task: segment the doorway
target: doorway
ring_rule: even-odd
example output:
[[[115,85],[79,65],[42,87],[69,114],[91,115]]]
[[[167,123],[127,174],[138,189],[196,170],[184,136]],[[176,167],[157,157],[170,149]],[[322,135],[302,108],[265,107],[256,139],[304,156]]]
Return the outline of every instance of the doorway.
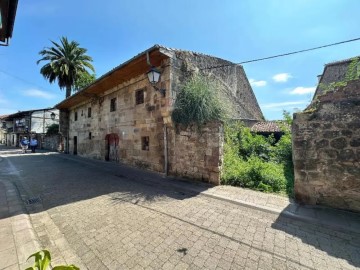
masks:
[[[77,136],[74,136],[74,145],[73,154],[76,155],[77,155]]]
[[[105,160],[108,161],[119,161],[119,156],[118,152],[119,146],[119,137],[117,134],[113,133],[109,134],[107,134],[105,138],[105,145],[106,149],[105,154]]]

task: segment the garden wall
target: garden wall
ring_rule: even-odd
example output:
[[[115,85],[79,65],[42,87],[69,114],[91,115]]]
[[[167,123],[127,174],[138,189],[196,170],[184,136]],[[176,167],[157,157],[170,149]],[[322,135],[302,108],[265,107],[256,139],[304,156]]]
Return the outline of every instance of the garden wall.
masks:
[[[220,174],[222,165],[223,153],[223,128],[221,124],[217,123],[206,124],[199,134],[194,128],[189,127],[185,129],[177,130],[171,127],[169,129],[168,147],[169,159],[169,164],[168,166],[170,175],[177,175],[208,182],[216,185],[220,185]]]
[[[299,113],[295,114],[292,130],[293,140],[293,156],[295,171],[295,197],[298,202],[313,205],[317,204],[337,208],[360,212],[360,80],[348,82],[347,86],[318,97],[319,103],[307,112]]]

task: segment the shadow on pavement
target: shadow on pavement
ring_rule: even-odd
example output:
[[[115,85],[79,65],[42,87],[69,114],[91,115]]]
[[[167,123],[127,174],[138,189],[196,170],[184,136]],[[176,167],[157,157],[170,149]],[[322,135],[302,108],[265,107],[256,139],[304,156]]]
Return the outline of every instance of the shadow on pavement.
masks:
[[[299,239],[310,246],[311,253],[324,252],[333,257],[344,259],[350,264],[356,267],[360,267],[360,231],[358,231],[358,226],[360,223],[360,216],[356,214],[342,211],[318,207],[297,206],[297,209],[294,209],[294,205],[288,205],[272,225],[272,228],[283,231],[297,239]],[[340,227],[340,221],[338,227],[333,221],[337,219],[348,219],[350,223],[355,220],[357,224],[349,224],[349,228]],[[294,248],[290,240],[290,243],[286,243],[287,247],[285,248]],[[328,226],[327,222],[331,222],[331,226]],[[345,225],[342,220],[341,225]],[[301,216],[301,219],[295,216]]]
[[[32,213],[40,212],[51,208],[106,195],[115,203],[126,201],[133,203],[148,201],[156,201],[169,199],[182,200],[193,197],[212,186],[208,184],[199,182],[195,183],[182,180],[166,178],[160,174],[149,171],[145,171],[119,163],[111,163],[103,161],[87,159],[71,155],[66,155],[53,152],[38,151],[34,154],[21,154],[20,150],[13,150],[0,147],[0,155],[5,157],[0,164],[0,175],[16,185],[24,202],[36,202],[28,206],[28,210]],[[185,188],[191,184],[192,192]]]

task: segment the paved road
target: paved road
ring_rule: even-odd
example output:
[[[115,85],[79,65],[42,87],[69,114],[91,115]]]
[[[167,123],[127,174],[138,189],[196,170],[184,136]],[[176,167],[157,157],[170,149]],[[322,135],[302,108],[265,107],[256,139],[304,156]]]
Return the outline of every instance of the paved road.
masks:
[[[141,173],[132,177],[112,164],[98,161],[85,161],[76,157],[53,153],[24,154],[9,155],[0,162],[0,179],[6,179],[16,184],[24,200],[41,198],[41,202],[30,205],[31,221],[42,246],[50,250],[56,263],[74,263],[85,269],[358,269],[360,265],[360,235],[349,231],[337,231],[284,217],[275,214],[241,206],[178,189],[165,179],[157,178],[151,179],[151,174]]]

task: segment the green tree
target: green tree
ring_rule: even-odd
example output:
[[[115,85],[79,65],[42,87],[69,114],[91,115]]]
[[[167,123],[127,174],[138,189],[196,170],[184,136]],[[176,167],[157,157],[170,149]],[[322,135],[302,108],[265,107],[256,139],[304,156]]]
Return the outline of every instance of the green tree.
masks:
[[[75,82],[81,73],[88,72],[87,69],[88,69],[94,72],[95,70],[91,63],[92,59],[90,56],[86,55],[87,49],[79,47],[79,43],[75,41],[70,41],[70,43],[66,37],[61,37],[60,44],[52,41],[53,47],[47,47],[38,53],[43,57],[37,61],[37,65],[42,61],[49,61],[41,68],[40,73],[51,83],[57,81],[60,89],[66,89],[66,98],[71,95],[71,91],[75,84]]]
[[[86,87],[92,83],[96,80],[96,77],[95,73],[90,74],[89,72],[85,71],[80,73],[79,72],[79,76],[76,79],[74,85],[73,91],[76,92]]]

